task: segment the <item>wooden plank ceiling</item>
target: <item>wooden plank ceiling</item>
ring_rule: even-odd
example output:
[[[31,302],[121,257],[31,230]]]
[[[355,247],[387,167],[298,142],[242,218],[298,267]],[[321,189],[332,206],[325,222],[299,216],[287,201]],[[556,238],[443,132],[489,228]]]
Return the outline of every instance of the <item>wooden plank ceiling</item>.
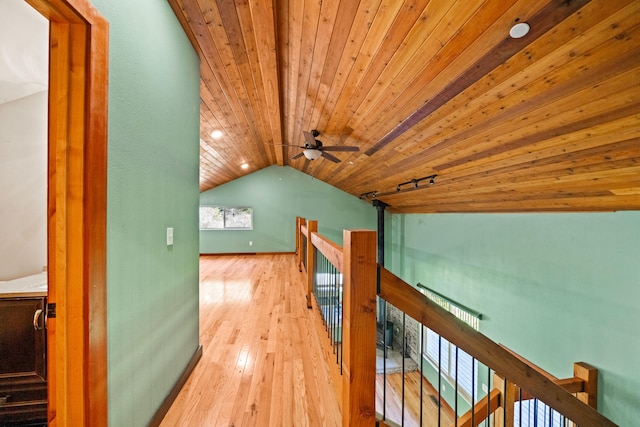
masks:
[[[271,165],[289,165],[358,197],[383,200],[396,212],[488,212],[640,210],[640,0],[168,0],[201,57],[201,152],[200,184],[203,191]],[[301,149],[277,144],[304,145],[303,131],[317,130],[324,145],[356,145],[360,152],[332,152],[343,161],[289,159]],[[510,27],[526,21],[532,30],[520,40],[509,36]],[[437,174],[434,185],[422,178]],[[222,132],[220,139],[210,136],[215,129]]]

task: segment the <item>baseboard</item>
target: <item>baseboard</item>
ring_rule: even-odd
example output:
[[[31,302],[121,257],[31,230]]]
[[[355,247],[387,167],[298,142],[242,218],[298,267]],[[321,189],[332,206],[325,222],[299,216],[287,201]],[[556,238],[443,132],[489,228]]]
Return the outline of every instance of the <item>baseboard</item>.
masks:
[[[203,349],[202,345],[199,345],[183,372],[170,392],[152,418],[148,425],[151,427],[158,427],[166,414],[177,397],[180,391],[186,382],[191,373],[201,358],[203,353]]]
[[[237,256],[260,255],[294,255],[295,251],[293,252],[249,252],[227,253],[200,253],[200,256]]]

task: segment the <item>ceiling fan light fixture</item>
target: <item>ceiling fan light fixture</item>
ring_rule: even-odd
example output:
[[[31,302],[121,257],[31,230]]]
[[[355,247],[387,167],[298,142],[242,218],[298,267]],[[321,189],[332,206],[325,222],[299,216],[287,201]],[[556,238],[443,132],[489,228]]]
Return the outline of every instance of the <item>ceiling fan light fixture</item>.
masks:
[[[304,149],[303,152],[304,156],[309,160],[315,160],[322,156],[322,152],[320,150],[316,149]]]

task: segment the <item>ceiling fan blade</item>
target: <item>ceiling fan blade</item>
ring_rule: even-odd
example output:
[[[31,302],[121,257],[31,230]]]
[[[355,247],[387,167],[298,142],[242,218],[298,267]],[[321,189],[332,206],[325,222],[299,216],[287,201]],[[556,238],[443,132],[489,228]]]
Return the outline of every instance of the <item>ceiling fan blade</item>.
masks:
[[[290,158],[292,160],[297,159],[303,156],[304,154],[304,152],[301,152],[297,154]]]
[[[300,148],[305,148],[304,146],[300,146],[291,144],[280,144],[266,143],[267,145],[280,146],[284,146]]]
[[[303,131],[306,143],[311,147],[316,147],[317,145],[315,137],[311,132]]]
[[[325,151],[347,152],[355,152],[359,151],[359,147],[355,146],[324,146],[321,148]]]
[[[323,151],[322,152],[321,156],[335,163],[337,163],[341,162],[341,160],[334,156],[330,154]]]

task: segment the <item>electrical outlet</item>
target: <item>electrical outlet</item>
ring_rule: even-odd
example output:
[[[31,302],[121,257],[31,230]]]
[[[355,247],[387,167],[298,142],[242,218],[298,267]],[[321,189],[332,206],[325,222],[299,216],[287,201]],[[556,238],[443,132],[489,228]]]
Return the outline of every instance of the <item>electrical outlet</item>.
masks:
[[[166,229],[166,238],[167,246],[169,246],[173,245],[173,229],[174,228],[170,227]]]
[[[249,246],[252,246],[253,242],[251,241],[249,241]]]
[[[446,391],[446,387],[444,383],[442,383],[442,390],[443,392]]]
[[[486,384],[482,383],[482,389],[485,393],[488,392],[488,388]]]

